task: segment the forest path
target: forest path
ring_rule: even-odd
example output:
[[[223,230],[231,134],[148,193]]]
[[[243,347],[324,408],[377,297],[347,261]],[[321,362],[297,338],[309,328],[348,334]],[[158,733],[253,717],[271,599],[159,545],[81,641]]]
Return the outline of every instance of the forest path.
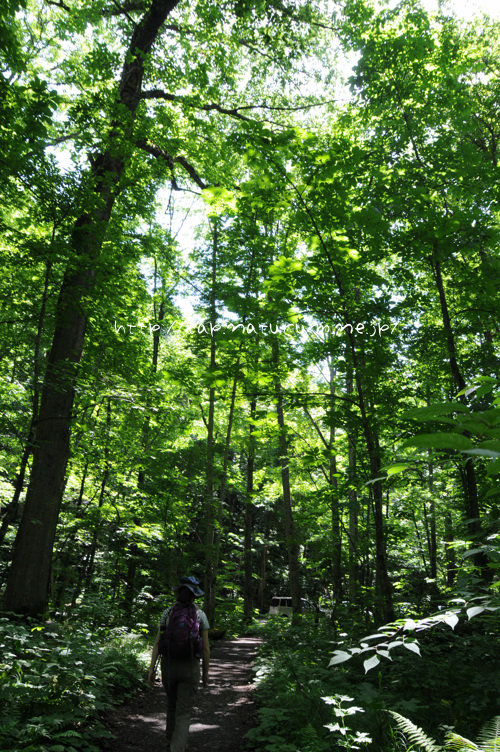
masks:
[[[245,747],[244,735],[253,726],[254,704],[251,666],[261,642],[259,638],[244,637],[236,639],[217,642],[211,647],[210,682],[206,689],[199,687],[191,720],[187,752],[234,752]],[[141,694],[125,705],[115,710],[107,720],[107,727],[116,737],[105,746],[106,752],[165,752],[166,695],[158,680],[153,690]]]

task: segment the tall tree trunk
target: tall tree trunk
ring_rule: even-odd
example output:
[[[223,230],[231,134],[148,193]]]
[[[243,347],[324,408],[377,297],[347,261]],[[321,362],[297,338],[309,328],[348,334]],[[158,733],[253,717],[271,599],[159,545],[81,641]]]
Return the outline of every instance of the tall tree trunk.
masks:
[[[394,618],[394,613],[392,599],[392,586],[388,576],[385,531],[383,512],[383,492],[381,482],[375,480],[381,476],[381,456],[376,422],[369,414],[367,408],[367,391],[364,384],[363,374],[365,370],[362,355],[358,355],[353,332],[348,329],[351,356],[358,397],[358,402],[361,414],[361,420],[369,459],[371,480],[374,481],[371,486],[372,491],[375,534],[375,618],[378,623],[391,622]],[[347,309],[345,308],[346,323],[348,323]],[[369,413],[374,414],[372,408]]]
[[[157,375],[160,339],[160,329],[153,331],[153,348],[151,368],[151,373],[153,378]],[[142,443],[143,449],[147,449],[150,438],[150,419],[147,413],[143,424],[142,431]],[[165,299],[162,290],[162,298],[157,312],[156,309],[156,300],[154,304],[154,315],[155,323],[161,325],[165,315]],[[139,489],[143,489],[145,482],[145,473],[143,468],[139,469],[137,483]],[[151,393],[149,390],[146,397],[146,412],[149,408],[151,403]],[[155,294],[156,292],[157,268],[156,257],[155,260]]]
[[[429,576],[429,571],[425,555],[425,551],[422,542],[422,538],[419,530],[414,507],[412,505],[411,512],[412,520],[414,525],[417,542],[420,553],[422,560],[423,568],[426,576]]]
[[[463,390],[466,386],[458,361],[454,334],[452,328],[444,284],[438,252],[437,244],[435,242],[431,259],[431,264],[439,296],[443,326],[445,333],[451,374],[455,385],[458,390]],[[481,526],[475,470],[472,458],[468,459],[465,463],[461,476],[465,500],[465,508],[470,533],[474,536],[481,535]]]
[[[214,624],[216,585],[216,541],[219,500],[215,492],[215,472],[214,463],[215,459],[214,434],[215,399],[215,387],[211,386],[209,392],[209,403],[207,425],[207,453],[206,476],[206,524],[205,555],[204,608],[210,624]],[[213,232],[210,303],[210,322],[212,326],[210,344],[210,374],[214,374],[216,367],[216,343],[214,335],[217,315],[216,310],[216,289],[217,269],[218,235],[217,223],[214,223]]]
[[[288,557],[289,582],[293,614],[301,614],[301,594],[299,560],[299,548],[295,530],[290,485],[288,445],[284,415],[282,390],[279,372],[279,344],[275,338],[272,346],[274,373],[277,419],[279,431],[278,438],[279,459],[281,470],[285,535],[285,539]]]
[[[246,490],[244,522],[244,616],[246,621],[250,621],[253,610],[253,579],[252,552],[253,504],[254,476],[255,451],[254,422],[255,421],[257,400],[253,397],[250,404],[250,416],[249,439],[246,480]]]
[[[342,550],[341,519],[340,504],[338,490],[337,467],[335,441],[335,427],[331,419],[330,424],[329,449],[330,456],[329,463],[329,482],[331,498],[332,552],[332,574],[334,599],[337,604],[341,602],[342,598]],[[331,408],[332,414],[335,409],[335,370],[330,360],[329,367],[330,390],[331,400]]]
[[[164,20],[180,0],[152,0],[148,10],[134,29],[123,67],[117,97],[116,117],[111,124],[107,148],[96,157],[92,157],[91,188],[86,210],[76,221],[72,235],[73,256],[65,273],[56,308],[56,324],[42,391],[40,409],[37,421],[32,471],[26,497],[25,509],[16,540],[13,560],[9,573],[3,607],[14,612],[36,615],[41,614],[46,608],[53,545],[59,512],[69,451],[70,431],[78,367],[82,355],[87,319],[85,297],[90,294],[95,282],[97,261],[125,165],[125,158],[120,155],[120,142],[129,137],[141,95],[145,59],[157,37]]]
[[[38,319],[33,358],[33,381],[32,410],[28,434],[21,458],[20,465],[16,478],[13,497],[5,512],[0,529],[0,544],[2,543],[9,527],[16,519],[18,515],[20,495],[22,494],[29,458],[33,450],[34,431],[39,410],[40,388],[40,354],[41,340],[44,326],[49,284],[52,264],[47,260],[44,281],[44,287]],[[54,240],[55,232],[55,226],[52,233],[52,240]]]
[[[430,577],[435,580],[437,577],[437,549],[436,526],[436,514],[434,494],[434,470],[432,461],[428,461],[428,485],[430,497],[430,509],[429,520],[426,511],[425,499],[423,503],[426,522],[429,556]]]
[[[351,412],[349,412],[348,423],[348,479],[349,485],[348,492],[349,514],[349,552],[348,556],[349,560],[349,598],[352,604],[357,601],[358,591],[358,512],[359,506],[356,485],[356,433],[355,422],[352,417]],[[348,361],[348,370],[346,378],[346,394],[349,398],[353,393],[353,388],[352,367]]]
[[[89,463],[88,459],[86,459],[82,476],[79,492],[76,503],[76,510],[79,510],[83,502],[83,497],[88,469]]]
[[[270,514],[266,512],[265,513],[264,537],[263,535],[264,542],[260,549],[259,574],[259,580],[257,594],[257,604],[260,614],[265,613],[268,609],[264,601],[266,584],[267,560],[269,546],[268,542],[270,533]]]
[[[125,579],[125,589],[123,603],[124,611],[127,618],[131,621],[134,601],[135,585],[136,574],[139,561],[139,557],[141,552],[139,546],[133,542],[128,546],[127,557],[127,571]]]
[[[449,510],[446,510],[444,515],[445,537],[445,541],[444,545],[445,551],[446,581],[447,587],[452,587],[453,585],[457,570],[456,565],[455,550],[453,546],[454,538],[452,518]]]
[[[349,300],[345,290],[340,272],[334,264],[326,246],[322,240],[323,246],[330,262],[338,288],[342,309],[342,314],[348,337],[350,354],[356,386],[363,430],[369,458],[371,480],[375,481],[381,475],[381,460],[376,419],[372,417],[373,409],[368,412],[367,407],[369,396],[369,389],[365,385],[365,370],[362,351],[359,353],[351,322],[355,318],[350,315]],[[375,618],[378,623],[391,622],[394,618],[394,612],[392,598],[392,585],[388,577],[386,544],[383,514],[383,503],[382,486],[380,481],[372,482],[372,490],[374,506],[375,541]],[[359,292],[355,290],[355,297]]]
[[[101,524],[100,519],[100,511],[103,505],[106,487],[111,469],[109,458],[109,442],[111,422],[111,398],[108,396],[106,408],[106,429],[104,451],[104,468],[101,481],[101,485],[98,500],[97,508],[99,513],[96,520],[87,562],[85,574],[85,587],[89,589],[91,582],[94,571],[95,557],[100,529]]]

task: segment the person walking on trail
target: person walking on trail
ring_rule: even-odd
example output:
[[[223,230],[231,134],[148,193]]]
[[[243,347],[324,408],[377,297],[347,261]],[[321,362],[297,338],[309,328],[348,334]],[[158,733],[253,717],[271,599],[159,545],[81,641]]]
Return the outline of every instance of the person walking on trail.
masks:
[[[205,613],[194,604],[194,599],[203,595],[197,579],[193,577],[182,577],[175,590],[177,601],[163,612],[152,653],[148,679],[150,686],[154,686],[158,658],[161,657],[161,669],[162,681],[167,694],[167,721],[166,726],[167,752],[184,752],[187,741],[191,714],[200,678],[200,657],[202,664],[202,686],[207,687],[210,655],[208,636],[209,623]]]

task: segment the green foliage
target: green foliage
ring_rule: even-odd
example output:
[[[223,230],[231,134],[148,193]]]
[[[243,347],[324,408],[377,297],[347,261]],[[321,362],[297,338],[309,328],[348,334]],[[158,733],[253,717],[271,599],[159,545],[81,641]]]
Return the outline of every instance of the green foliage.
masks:
[[[418,434],[406,440],[402,446],[423,448],[438,452],[443,449],[460,451],[466,458],[472,457],[477,461],[486,461],[485,470],[487,477],[492,477],[500,473],[500,443],[499,439],[500,411],[497,406],[499,397],[494,393],[498,386],[494,377],[478,377],[475,385],[461,390],[457,396],[471,402],[470,406],[460,402],[439,403],[405,411],[404,417],[414,421],[434,424],[445,423],[452,427],[448,432],[435,431],[429,434]],[[484,491],[493,495],[493,487]]]
[[[145,648],[138,635],[125,629],[107,629],[98,625],[89,626],[82,618],[66,623],[49,622],[40,624],[33,622],[25,623],[4,618],[0,619],[0,642],[2,657],[0,668],[0,748],[6,752],[97,752],[99,741],[108,735],[100,720],[102,713],[132,694],[137,689],[144,674],[144,668],[138,653]]]
[[[277,413],[276,384],[281,382],[294,531],[304,595],[334,611],[334,624],[304,619],[299,628],[271,621],[259,671],[262,706],[253,741],[265,749],[315,751],[368,744],[385,752],[394,741],[380,709],[416,713],[433,732],[443,720],[464,733],[491,714],[490,663],[478,671],[481,656],[496,656],[491,634],[498,616],[491,577],[498,565],[494,477],[500,472],[499,397],[489,398],[497,382],[495,287],[498,270],[498,109],[499,23],[469,24],[430,14],[412,0],[376,10],[362,0],[337,4],[333,25],[312,2],[238,2],[220,5],[206,0],[177,5],[145,62],[144,91],[130,137],[116,134],[124,125],[116,104],[122,61],[142,9],[106,0],[59,3],[9,0],[0,8],[0,95],[1,209],[0,447],[2,520],[0,579],[4,583],[24,494],[10,507],[21,464],[28,477],[37,410],[63,276],[73,269],[75,229],[93,208],[93,173],[104,145],[123,166],[111,218],[97,229],[106,233],[84,300],[86,338],[71,413],[71,450],[55,539],[50,604],[77,624],[58,636],[3,625],[6,638],[5,727],[10,747],[84,749],[82,726],[134,680],[133,659],[113,653],[117,638],[93,633],[88,656],[85,643],[101,622],[147,624],[160,612],[179,574],[194,569],[217,586],[215,627],[238,635],[257,604],[263,612],[272,594],[290,592]],[[186,208],[171,199],[178,189],[201,191],[206,211],[184,257],[177,238]],[[340,41],[357,55],[350,102],[340,104],[331,54]],[[182,296],[204,317],[214,314],[217,331],[186,331],[180,311]],[[478,534],[470,547],[464,470],[474,467]],[[392,590],[397,620],[375,631]],[[220,230],[215,261],[206,221]],[[452,594],[462,599],[435,611]]]
[[[357,749],[371,740],[355,716],[364,710],[352,704],[354,698],[338,693],[339,688],[347,690],[348,684],[341,681],[333,684],[323,656],[331,638],[330,627],[324,619],[314,625],[314,616],[303,617],[302,625],[293,627],[280,617],[270,618],[264,628],[265,641],[255,668],[259,702],[258,723],[247,735],[251,742],[267,752],[273,750],[279,752],[299,748],[313,752],[325,752],[332,748],[332,737],[339,748]]]
[[[455,752],[467,752],[467,750],[473,750],[476,752],[497,752],[500,748],[500,715],[494,718],[484,726],[479,735],[477,744],[466,738],[456,733],[449,731],[446,736],[444,746],[440,746],[432,739],[425,734],[422,730],[408,719],[393,711],[389,711],[396,721],[398,726],[407,737],[415,744],[426,752],[439,752],[442,750],[455,750]]]
[[[403,647],[412,652],[421,655],[419,643],[417,637],[423,634],[427,630],[435,628],[440,625],[446,625],[453,629],[466,617],[469,621],[480,614],[490,614],[493,619],[493,623],[497,623],[500,606],[491,604],[498,603],[498,599],[495,595],[491,597],[485,595],[472,597],[469,601],[459,598],[453,599],[454,608],[450,608],[419,619],[403,618],[379,628],[378,632],[362,638],[359,646],[345,650],[336,650],[328,665],[333,666],[343,663],[356,656],[363,656],[363,666],[366,673],[379,665],[381,659],[393,660],[392,650]]]
[[[408,719],[393,711],[389,711],[391,715],[396,721],[399,727],[410,740],[412,742],[427,752],[439,752],[442,748],[422,731],[419,727],[414,724]]]
[[[389,708],[400,715],[409,713],[434,734],[439,734],[442,724],[456,729],[456,733],[474,735],[496,709],[496,666],[500,657],[495,637],[498,620],[494,612],[488,612],[491,623],[480,624],[480,618],[455,623],[452,631],[446,623],[447,613],[442,623],[419,633],[420,655],[407,651],[381,648],[380,662],[375,671],[366,672],[363,664],[365,655],[328,667],[327,655],[334,643],[337,655],[348,655],[346,634],[334,635],[330,622],[325,620],[316,624],[307,616],[299,626],[293,626],[278,618],[269,620],[264,628],[265,641],[256,668],[257,692],[260,704],[259,722],[249,736],[259,749],[266,749],[267,739],[271,737],[277,745],[300,744],[301,734],[311,724],[317,735],[315,750],[330,750],[333,738],[335,747],[353,749],[366,746],[372,752],[386,752],[400,747],[382,710]],[[360,640],[361,646],[369,648],[369,638]],[[332,734],[329,741],[324,728]],[[413,620],[414,630],[420,620]]]

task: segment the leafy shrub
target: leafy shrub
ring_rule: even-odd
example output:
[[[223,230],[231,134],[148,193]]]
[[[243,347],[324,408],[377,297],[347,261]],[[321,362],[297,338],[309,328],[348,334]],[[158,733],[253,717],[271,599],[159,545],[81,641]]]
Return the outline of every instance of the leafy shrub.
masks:
[[[356,655],[346,662],[328,667],[329,656],[347,650],[341,634],[336,641],[327,619],[315,626],[306,619],[296,627],[281,619],[270,619],[263,630],[266,638],[256,668],[260,707],[258,724],[248,735],[256,748],[268,752],[285,752],[290,749],[312,752],[331,750],[369,748],[371,752],[385,752],[400,749],[400,744],[384,710],[389,708],[402,714],[410,714],[433,734],[440,735],[443,723],[470,738],[476,736],[480,728],[496,711],[496,667],[500,658],[500,648],[494,636],[498,620],[495,612],[486,611],[472,621],[458,624],[454,631],[446,624],[441,624],[419,636],[421,655],[401,649],[392,651],[389,660],[381,661],[374,670],[365,672],[365,655]]]
[[[5,752],[97,752],[96,741],[108,734],[99,720],[99,714],[121,701],[136,690],[144,671],[138,654],[143,647],[138,636],[118,630],[90,630],[84,623],[38,625],[0,617],[0,749]]]
[[[328,620],[322,620],[316,625],[312,619],[304,618],[301,624],[293,626],[287,620],[277,617],[269,620],[263,629],[266,639],[256,664],[256,676],[260,706],[258,713],[258,724],[246,735],[256,746],[266,752],[291,752],[299,749],[303,752],[325,752],[332,749],[332,742],[339,749],[359,749],[360,744],[367,741],[356,714],[363,710],[350,705],[351,698],[347,697],[348,685],[341,676],[337,683],[332,682],[333,672],[328,667],[327,655],[332,651],[332,633]]]
[[[216,611],[217,615],[216,624],[212,625],[216,628],[222,630],[227,638],[239,636],[246,633],[248,626],[244,613],[244,603],[243,598],[239,597],[227,598],[217,598],[217,607]]]

